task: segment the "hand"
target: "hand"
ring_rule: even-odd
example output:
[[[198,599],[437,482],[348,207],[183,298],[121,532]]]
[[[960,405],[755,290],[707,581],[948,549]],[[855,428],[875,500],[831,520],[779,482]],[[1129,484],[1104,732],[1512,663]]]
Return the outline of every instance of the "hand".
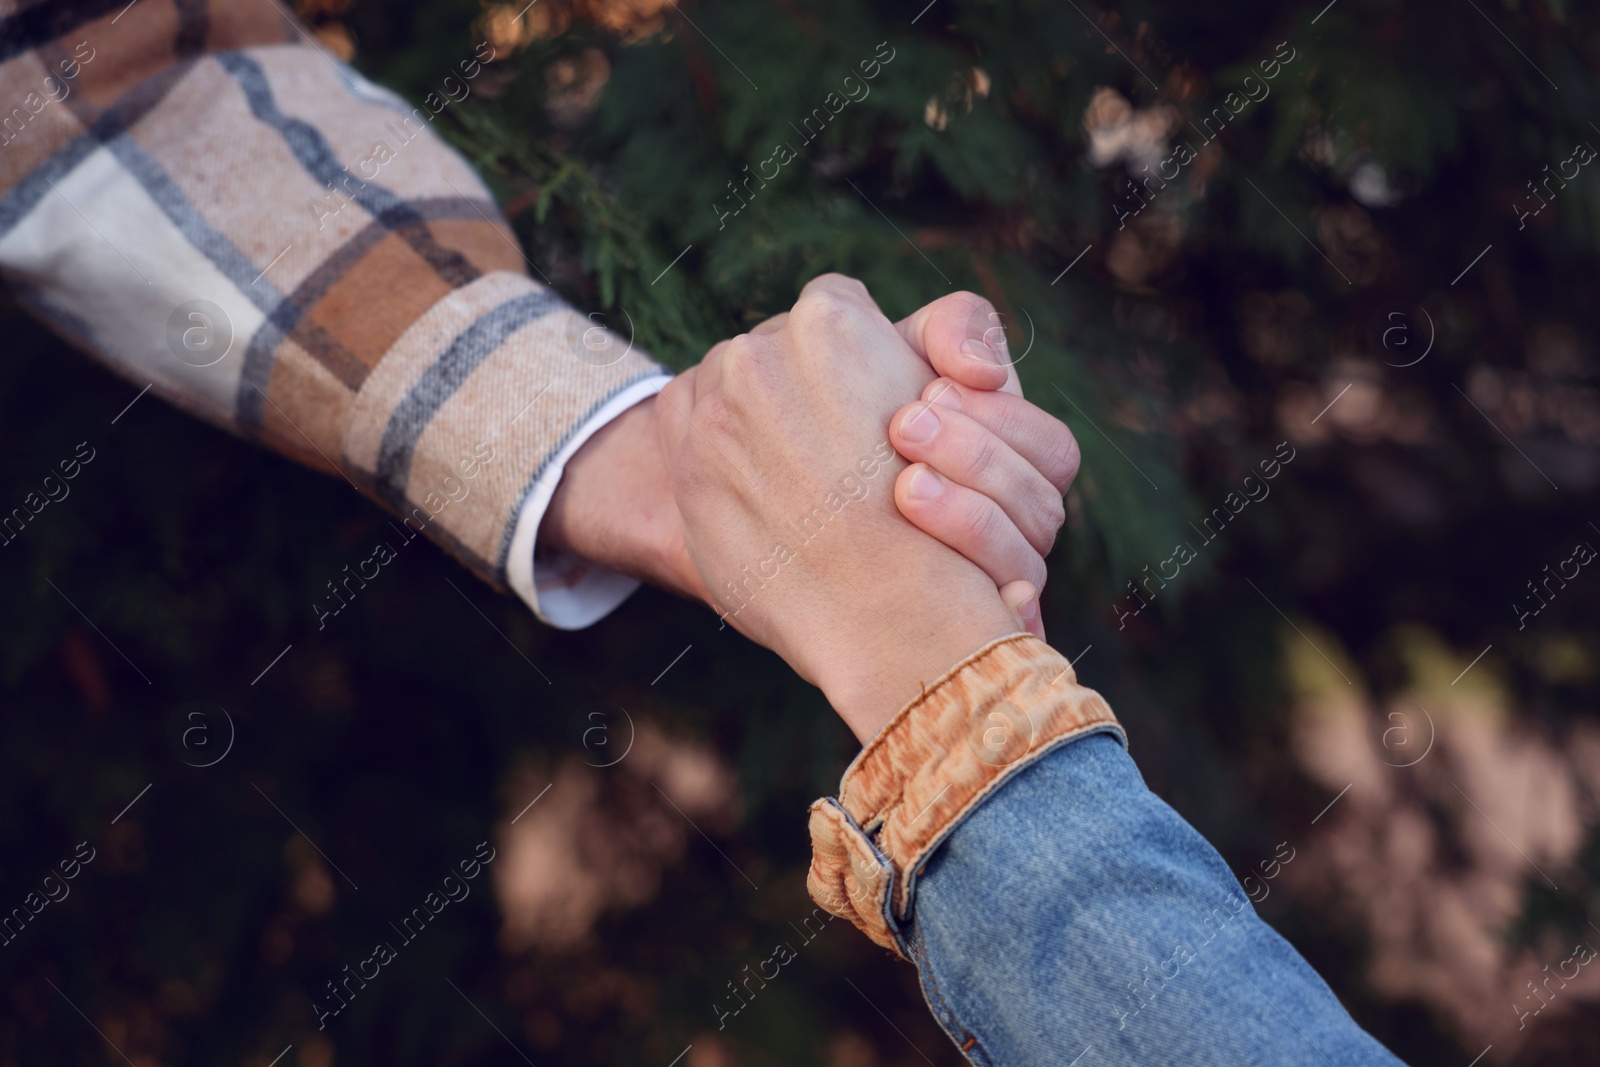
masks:
[[[890,439],[899,453],[914,463],[896,479],[896,500],[902,514],[921,529],[973,560],[990,575],[1025,628],[1041,638],[1045,636],[1036,598],[1045,581],[1044,561],[1066,516],[1061,502],[1077,473],[1081,453],[1067,426],[1023,398],[999,315],[987,300],[966,291],[942,297],[895,325],[910,346],[944,376],[928,385],[919,401],[902,407],[890,422]]]
[[[943,376],[928,386],[921,401],[905,405],[890,421],[890,439],[899,453],[916,463],[896,480],[896,499],[901,511],[913,524],[975,561],[993,579],[1025,630],[1044,636],[1036,595],[1044,583],[1044,561],[1064,517],[1060,502],[1079,466],[1077,443],[1064,425],[1023,399],[998,315],[986,299],[959,291],[935,301],[895,325],[907,344]],[[656,403],[644,401],[602,428],[569,462],[541,527],[540,545],[569,549],[591,560],[715,606],[685,548],[682,524],[659,447]],[[949,490],[929,499],[909,492],[912,481]],[[927,440],[904,428],[913,420],[925,431],[935,419],[939,426]],[[929,401],[941,409],[928,415]]]
[[[932,371],[853,280],[830,274],[808,284],[792,311],[713,349],[702,364],[669,383],[656,402],[662,445],[684,526],[686,550],[729,623],[781,655],[804,677],[821,687],[844,719],[865,740],[924,684],[988,641],[1018,629],[989,575],[957,552],[913,527],[890,503],[889,476],[904,469],[882,433],[892,415],[935,378]]]

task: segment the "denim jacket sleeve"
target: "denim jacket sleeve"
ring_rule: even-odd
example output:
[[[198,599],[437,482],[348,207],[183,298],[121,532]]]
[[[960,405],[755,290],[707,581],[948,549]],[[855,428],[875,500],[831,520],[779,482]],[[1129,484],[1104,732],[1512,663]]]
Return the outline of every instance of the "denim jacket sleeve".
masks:
[[[1126,751],[1124,736],[1103,698],[1079,685],[1067,661],[1036,638],[1019,634],[995,641],[956,666],[892,719],[846,771],[838,798],[823,798],[810,809],[813,858],[807,885],[819,905],[851,921],[877,942],[916,964],[931,1011],[970,1062],[1015,1067],[1166,1063],[1233,1065],[1242,1063],[1395,1064],[1399,1062],[1358,1026],[1311,967],[1257,915],[1226,863],[1190,825],[1146,788]]]

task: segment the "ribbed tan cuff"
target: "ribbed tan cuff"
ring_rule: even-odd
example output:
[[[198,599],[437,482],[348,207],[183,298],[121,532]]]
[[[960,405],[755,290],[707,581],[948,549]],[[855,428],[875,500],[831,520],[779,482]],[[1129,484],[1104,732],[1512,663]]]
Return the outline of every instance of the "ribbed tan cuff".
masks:
[[[1110,730],[1127,742],[1111,710],[1098,693],[1080,686],[1066,658],[1032,635],[1016,634],[993,641],[951,669],[898,713],[863,750],[843,775],[839,799],[824,798],[811,805],[810,826],[814,854],[806,884],[813,899],[827,910],[854,923],[878,944],[899,952],[890,924],[892,886],[892,916],[902,920],[908,916],[912,875],[960,819],[1013,774],[1057,744],[1097,731]]]

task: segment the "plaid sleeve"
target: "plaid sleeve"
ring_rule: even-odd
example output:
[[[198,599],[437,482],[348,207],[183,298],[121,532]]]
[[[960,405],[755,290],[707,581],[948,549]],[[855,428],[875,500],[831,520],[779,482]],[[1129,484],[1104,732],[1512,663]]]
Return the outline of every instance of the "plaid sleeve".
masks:
[[[621,343],[595,345],[593,324],[528,275],[517,239],[478,177],[431,129],[436,98],[413,108],[317,48],[277,4],[160,0],[19,3],[0,0],[0,273],[20,300],[71,342],[186,410],[310,465],[340,474],[497,586],[511,588],[557,625],[583,625],[631,592],[632,582],[573,559],[553,559],[534,572],[534,534],[566,459],[602,422],[661,387],[667,376],[648,356]],[[483,56],[463,56],[462,74]]]

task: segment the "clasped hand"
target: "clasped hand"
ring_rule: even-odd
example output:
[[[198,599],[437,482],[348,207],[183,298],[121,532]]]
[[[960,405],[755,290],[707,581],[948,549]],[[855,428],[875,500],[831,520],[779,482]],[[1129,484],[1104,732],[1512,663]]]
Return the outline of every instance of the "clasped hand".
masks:
[[[716,347],[660,393],[654,415],[681,528],[681,546],[697,577],[682,583],[715,607],[728,623],[778,654],[822,691],[860,738],[867,739],[920,689],[991,639],[1026,628],[1040,634],[1036,594],[1045,582],[1044,560],[1063,521],[1062,496],[1077,471],[1078,447],[1065,426],[1022,398],[992,307],[968,293],[946,296],[898,324],[888,321],[859,281],[828,274],[808,283],[792,310]]]

